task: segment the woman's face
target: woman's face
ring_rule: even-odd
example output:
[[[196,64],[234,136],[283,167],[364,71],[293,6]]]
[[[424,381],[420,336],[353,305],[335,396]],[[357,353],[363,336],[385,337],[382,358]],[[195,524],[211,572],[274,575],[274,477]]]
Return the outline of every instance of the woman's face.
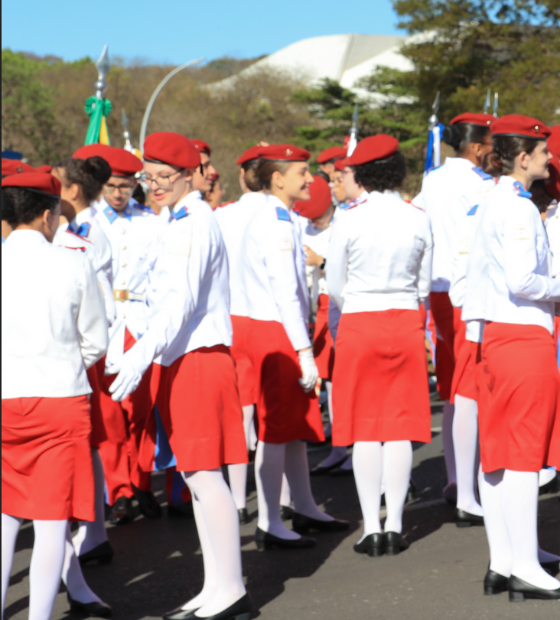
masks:
[[[160,208],[167,206],[172,209],[179,200],[188,193],[192,179],[192,170],[182,170],[166,164],[159,164],[145,161],[144,166],[145,179],[150,191],[150,195],[155,201]]]
[[[293,162],[283,175],[278,171],[273,174],[272,193],[275,193],[275,188],[283,193],[288,200],[294,202],[298,200],[309,200],[310,196],[309,188],[314,179],[309,171],[308,162]]]
[[[527,155],[526,163],[527,167],[527,173],[531,180],[546,179],[550,176],[548,165],[553,156],[548,150],[547,146],[547,142],[543,140],[539,140],[537,145],[531,154]],[[523,152],[520,156],[523,157]]]
[[[333,180],[332,185],[332,190],[333,194],[337,201],[341,203],[345,201],[345,192],[342,177],[342,171],[335,171]]]

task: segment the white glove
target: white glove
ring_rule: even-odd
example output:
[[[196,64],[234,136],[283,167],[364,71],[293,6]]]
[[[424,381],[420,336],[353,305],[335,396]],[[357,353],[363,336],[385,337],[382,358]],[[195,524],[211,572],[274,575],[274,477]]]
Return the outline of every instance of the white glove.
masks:
[[[315,388],[319,375],[317,367],[315,363],[313,352],[311,348],[310,349],[302,350],[298,352],[300,366],[302,373],[302,378],[298,380],[305,392],[310,392]]]
[[[132,349],[123,356],[119,373],[109,388],[109,391],[112,395],[112,400],[119,402],[123,400],[135,390],[138,386],[146,369],[143,365],[139,365],[135,357],[129,355],[132,351]]]

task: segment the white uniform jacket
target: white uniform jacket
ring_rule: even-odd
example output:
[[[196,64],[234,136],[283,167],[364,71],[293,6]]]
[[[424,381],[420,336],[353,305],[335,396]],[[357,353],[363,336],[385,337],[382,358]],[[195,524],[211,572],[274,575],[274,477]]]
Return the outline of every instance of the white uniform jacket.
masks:
[[[238,201],[215,209],[214,214],[220,227],[223,239],[227,250],[229,269],[230,299],[230,311],[232,315],[246,317],[248,316],[248,312],[242,274],[242,262],[245,249],[243,243],[245,232],[252,218],[260,207],[266,204],[267,198],[265,194],[258,192],[250,192],[242,195]]]
[[[332,231],[333,219],[327,228],[319,228],[315,226],[308,219],[306,225],[303,230],[303,244],[311,249],[317,254],[325,259],[327,258],[328,249]],[[321,270],[320,266],[306,266],[306,271],[308,278],[308,286],[311,291],[311,301],[316,305],[320,295],[328,295],[327,285],[325,271]]]
[[[275,321],[282,323],[293,347],[297,351],[311,347],[308,330],[309,304],[309,296],[306,284],[305,259],[299,227],[295,222],[296,215],[290,212],[280,199],[268,194],[266,203],[259,207],[247,228],[243,243],[242,274],[249,318],[262,321]]]
[[[481,205],[482,210],[470,253],[467,271],[467,285],[462,318],[468,322],[467,339],[480,342],[482,336],[471,329],[477,323],[468,323],[481,320],[514,324],[541,325],[553,334],[554,302],[560,301],[560,281],[550,277],[550,248],[545,229],[538,210],[521,183],[510,176],[502,176],[496,186],[486,196]]]
[[[557,278],[560,274],[560,207],[555,201],[549,208],[546,215],[545,224],[552,255],[552,259],[551,276]]]
[[[55,398],[79,396],[92,393],[85,371],[101,358],[107,349],[108,339],[107,322],[102,294],[91,262],[80,252],[54,246],[39,232],[30,230],[17,230],[12,232],[2,248],[2,398],[48,397]]]
[[[379,311],[391,309],[418,309],[421,302],[430,294],[432,259],[432,239],[428,217],[423,210],[404,201],[397,192],[371,192],[367,201],[347,211],[333,226],[327,260],[327,285],[330,296],[329,317],[329,329],[335,339],[341,313],[349,313]]]

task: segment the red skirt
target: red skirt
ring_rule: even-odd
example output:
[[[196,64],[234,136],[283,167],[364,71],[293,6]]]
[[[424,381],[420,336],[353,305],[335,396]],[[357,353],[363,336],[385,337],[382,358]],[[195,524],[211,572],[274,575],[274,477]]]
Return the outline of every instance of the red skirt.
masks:
[[[480,348],[478,343],[471,342],[466,339],[466,322],[461,320],[461,308],[454,308],[456,328],[454,342],[454,349],[455,365],[450,400],[453,404],[456,393],[457,395],[477,401],[476,359]]]
[[[342,314],[337,335],[336,352],[333,380],[333,445],[346,446],[359,441],[391,441],[408,440],[429,443],[431,439],[431,418],[424,327],[419,310],[391,310]]]
[[[484,472],[491,472],[503,468],[516,471],[538,471],[546,464],[559,465],[560,426],[558,410],[560,403],[560,376],[556,362],[554,339],[545,328],[539,326],[498,323],[489,322],[485,326],[481,354],[480,371],[478,375],[479,387],[478,412],[482,468]]]
[[[235,363],[238,383],[239,395],[242,406],[251,405],[257,402],[257,394],[256,375],[247,352],[247,336],[250,323],[250,318],[246,317],[231,315],[231,319],[233,331],[232,345],[230,351]]]
[[[437,379],[437,387],[441,400],[449,400],[451,397],[451,392],[455,362],[454,355],[454,337],[455,333],[454,324],[454,310],[447,292],[432,292],[430,295],[430,311],[432,314],[438,334],[436,345],[435,368]]]
[[[218,469],[221,465],[247,463],[248,457],[243,425],[243,417],[238,393],[234,362],[227,347],[222,344],[208,348],[201,348],[181,356],[169,367],[153,365],[155,377],[152,377],[152,386],[158,385],[156,403],[171,448],[177,462],[177,470],[186,472]],[[153,414],[151,418],[155,429],[155,422]]]
[[[319,373],[319,378],[327,380],[332,380],[332,376],[334,365],[334,350],[332,338],[328,326],[329,295],[321,294],[318,299],[318,306],[315,324],[313,349],[315,360]]]
[[[15,517],[34,520],[94,520],[94,483],[90,441],[91,427],[89,398],[85,395],[65,398],[19,398],[2,400],[2,513]]]
[[[107,436],[101,403],[102,384],[104,375],[105,361],[105,356],[98,362],[88,369],[87,374],[90,385],[92,389],[92,393],[90,396],[91,418],[92,429],[91,436],[91,445],[95,448],[99,448],[100,443],[107,440]]]
[[[248,342],[248,353],[256,373],[259,390],[257,401],[258,439],[268,443],[280,444],[298,440],[308,440],[314,442],[324,441],[323,426],[317,398],[315,391],[305,393],[299,382],[301,375],[298,356],[293,347],[282,324],[276,321],[261,321],[251,319]]]

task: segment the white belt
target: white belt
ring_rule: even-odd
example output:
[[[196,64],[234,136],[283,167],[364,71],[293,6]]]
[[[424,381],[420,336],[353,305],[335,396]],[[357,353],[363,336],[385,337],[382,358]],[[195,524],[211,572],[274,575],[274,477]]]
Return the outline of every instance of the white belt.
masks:
[[[114,289],[114,297],[115,301],[123,302],[128,301],[132,301],[145,302],[145,293],[137,294],[132,292],[128,290],[118,289]]]

